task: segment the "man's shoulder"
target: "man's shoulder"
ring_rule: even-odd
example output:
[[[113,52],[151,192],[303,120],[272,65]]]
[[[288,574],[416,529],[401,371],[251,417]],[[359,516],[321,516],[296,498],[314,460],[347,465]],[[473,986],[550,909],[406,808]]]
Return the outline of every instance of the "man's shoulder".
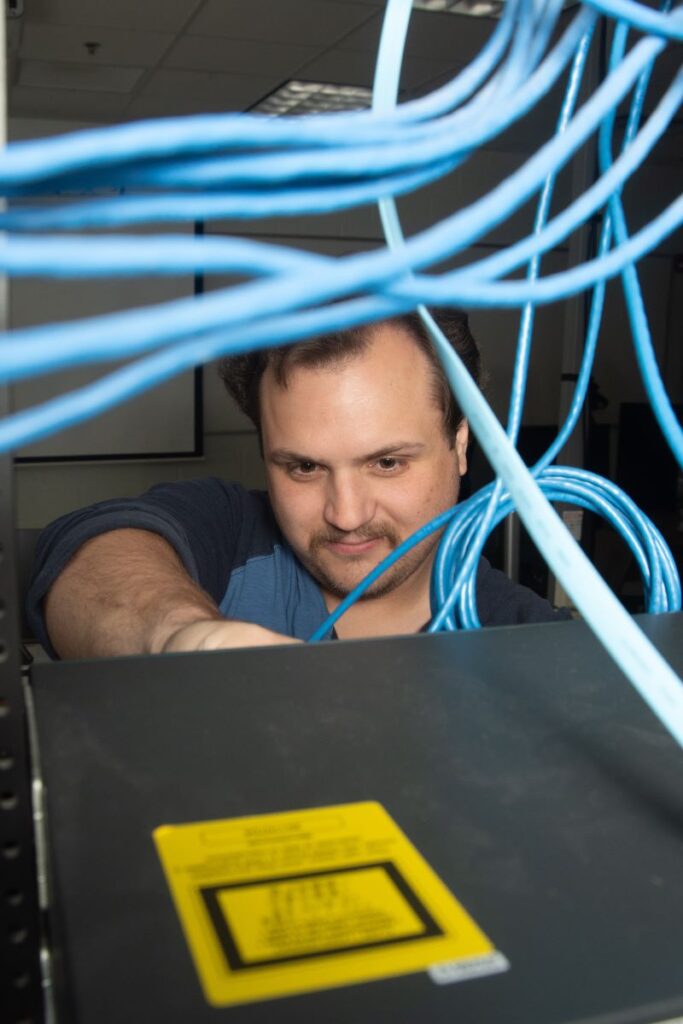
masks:
[[[152,486],[145,494],[157,497],[165,495],[178,496],[199,501],[223,501],[228,500],[237,504],[241,504],[249,508],[270,508],[267,492],[260,490],[248,490],[242,484],[215,476],[208,476],[181,480],[161,482]]]
[[[228,514],[231,519],[238,519],[242,517],[253,518],[264,524],[275,524],[267,492],[260,490],[248,490],[241,484],[214,476],[160,483],[153,486],[140,499],[145,503],[201,516],[220,515]]]
[[[240,555],[246,558],[246,550],[255,545],[264,550],[279,542],[280,532],[274,517],[267,493],[261,490],[248,490],[241,484],[214,476],[157,484],[142,497],[146,503],[172,515],[187,525],[192,524],[194,531],[203,533],[216,544],[219,534],[223,537],[229,535],[240,550]]]
[[[557,610],[545,599],[529,588],[511,580],[502,572],[492,567],[488,561],[482,557],[477,572],[477,605],[481,626],[496,626],[561,621],[570,617],[564,609]]]

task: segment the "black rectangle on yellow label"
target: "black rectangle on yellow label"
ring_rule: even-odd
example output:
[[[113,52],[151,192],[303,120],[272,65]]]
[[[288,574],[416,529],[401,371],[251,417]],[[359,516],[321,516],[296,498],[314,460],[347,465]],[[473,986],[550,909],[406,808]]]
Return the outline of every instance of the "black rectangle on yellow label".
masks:
[[[234,971],[380,947],[407,941],[430,938],[444,933],[396,866],[390,860],[372,864],[363,864],[337,869],[203,887],[200,891],[230,969]]]

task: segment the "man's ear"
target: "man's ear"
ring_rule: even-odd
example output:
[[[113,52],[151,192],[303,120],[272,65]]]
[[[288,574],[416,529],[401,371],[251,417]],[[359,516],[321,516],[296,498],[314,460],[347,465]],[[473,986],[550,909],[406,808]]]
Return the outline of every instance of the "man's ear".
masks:
[[[460,424],[456,432],[455,437],[454,448],[457,461],[458,469],[460,476],[464,475],[467,471],[467,450],[469,442],[469,426],[467,420],[463,419]]]

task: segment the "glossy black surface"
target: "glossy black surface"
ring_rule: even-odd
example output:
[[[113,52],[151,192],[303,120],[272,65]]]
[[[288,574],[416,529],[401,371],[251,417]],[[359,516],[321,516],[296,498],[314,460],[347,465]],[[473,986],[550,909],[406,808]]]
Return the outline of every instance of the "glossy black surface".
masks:
[[[559,623],[461,634],[218,653],[36,666],[34,682],[43,769],[48,788],[49,828],[56,906],[53,921],[64,958],[68,1024],[112,1024],[124,1021],[207,1022],[461,1022],[465,1024],[556,1024],[591,1020],[633,1022],[663,1020],[683,1013],[683,754],[581,623]],[[512,964],[508,974],[441,987],[419,974],[225,1010],[205,1004],[152,843],[151,832],[158,825],[367,800],[379,800]],[[640,620],[680,673],[683,668],[682,614]]]

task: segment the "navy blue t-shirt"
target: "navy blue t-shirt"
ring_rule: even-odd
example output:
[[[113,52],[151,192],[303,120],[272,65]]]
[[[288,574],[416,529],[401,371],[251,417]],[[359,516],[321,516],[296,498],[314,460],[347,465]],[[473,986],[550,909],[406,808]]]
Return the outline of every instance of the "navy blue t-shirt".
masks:
[[[37,546],[34,576],[27,600],[27,617],[36,637],[50,654],[55,655],[46,633],[41,604],[52,583],[83,543],[102,533],[123,527],[149,530],[165,538],[176,551],[191,578],[209,594],[226,617],[256,623],[280,633],[306,640],[328,616],[321,588],[296,557],[276,523],[266,494],[213,478],[157,485],[138,498],[109,500],[63,516],[45,529]],[[566,613],[554,612],[550,604],[527,588],[516,585],[482,559],[477,574],[477,605],[481,624],[486,626],[548,621],[566,617]]]

